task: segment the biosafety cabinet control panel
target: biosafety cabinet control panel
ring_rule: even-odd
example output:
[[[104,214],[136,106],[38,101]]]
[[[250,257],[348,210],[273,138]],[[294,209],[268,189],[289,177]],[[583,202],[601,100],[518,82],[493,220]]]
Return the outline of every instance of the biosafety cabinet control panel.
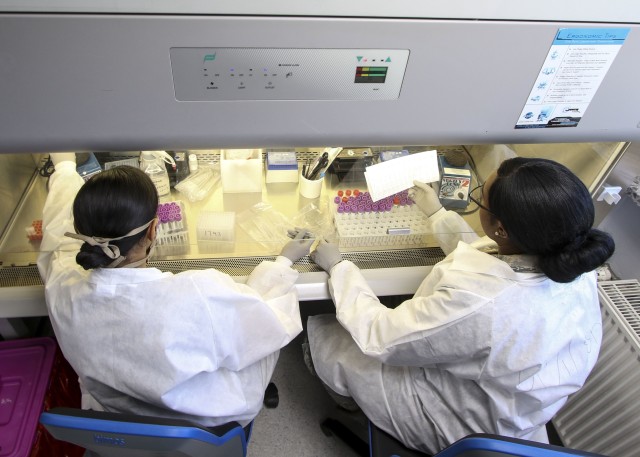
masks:
[[[177,47],[170,49],[170,55],[176,100],[182,101],[269,100],[392,100],[399,98],[410,50],[374,49],[304,49],[282,48],[189,48]]]

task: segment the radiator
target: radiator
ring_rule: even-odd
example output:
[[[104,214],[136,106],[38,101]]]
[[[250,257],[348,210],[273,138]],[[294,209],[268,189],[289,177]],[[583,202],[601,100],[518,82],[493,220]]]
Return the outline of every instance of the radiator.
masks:
[[[585,450],[613,457],[637,457],[640,453],[640,283],[636,280],[599,282],[598,287],[603,323],[603,340],[600,353],[595,366],[582,388],[572,396],[552,421],[564,445],[569,448]]]

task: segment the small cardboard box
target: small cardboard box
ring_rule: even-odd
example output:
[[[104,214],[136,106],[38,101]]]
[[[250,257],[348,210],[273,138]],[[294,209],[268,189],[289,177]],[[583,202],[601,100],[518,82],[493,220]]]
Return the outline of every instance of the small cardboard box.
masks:
[[[220,161],[223,192],[227,193],[262,192],[262,149],[239,149],[237,150],[221,150]]]

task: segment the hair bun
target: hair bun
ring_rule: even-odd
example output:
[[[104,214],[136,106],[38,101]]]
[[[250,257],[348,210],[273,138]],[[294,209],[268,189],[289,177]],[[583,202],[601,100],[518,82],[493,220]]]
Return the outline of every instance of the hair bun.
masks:
[[[562,251],[567,252],[571,252],[581,248],[585,243],[589,237],[593,229],[586,231],[580,232],[575,236],[573,240],[566,244],[562,249]]]
[[[539,256],[539,266],[546,275],[551,279],[557,282],[566,283],[572,281],[580,275],[594,270],[606,262],[606,261],[613,253],[615,249],[615,244],[611,236],[605,232],[593,228],[585,232],[581,233],[570,243],[563,249],[547,255],[543,255]]]
[[[114,261],[108,257],[99,246],[92,246],[86,242],[81,245],[80,250],[76,256],[76,262],[86,270],[103,267]]]

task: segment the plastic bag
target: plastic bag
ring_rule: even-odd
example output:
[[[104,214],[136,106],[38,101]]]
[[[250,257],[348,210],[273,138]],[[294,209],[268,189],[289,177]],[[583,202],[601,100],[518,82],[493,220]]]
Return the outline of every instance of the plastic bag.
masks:
[[[215,185],[220,181],[220,175],[219,164],[215,165],[205,165],[207,164],[199,166],[197,170],[193,172],[185,179],[175,185],[175,189],[186,196],[187,199],[191,202],[201,201],[210,194]]]
[[[324,239],[332,241],[336,238],[335,229],[330,211],[327,207],[325,200],[321,199],[321,207],[314,203],[310,203],[301,208],[297,214],[293,216],[292,221],[296,227],[306,228],[311,233],[313,238],[320,239]]]
[[[291,239],[287,235],[289,229],[294,228],[294,223],[282,214],[277,211],[268,203],[261,202],[237,215],[237,224],[253,239],[265,247],[272,250],[278,250]]]

